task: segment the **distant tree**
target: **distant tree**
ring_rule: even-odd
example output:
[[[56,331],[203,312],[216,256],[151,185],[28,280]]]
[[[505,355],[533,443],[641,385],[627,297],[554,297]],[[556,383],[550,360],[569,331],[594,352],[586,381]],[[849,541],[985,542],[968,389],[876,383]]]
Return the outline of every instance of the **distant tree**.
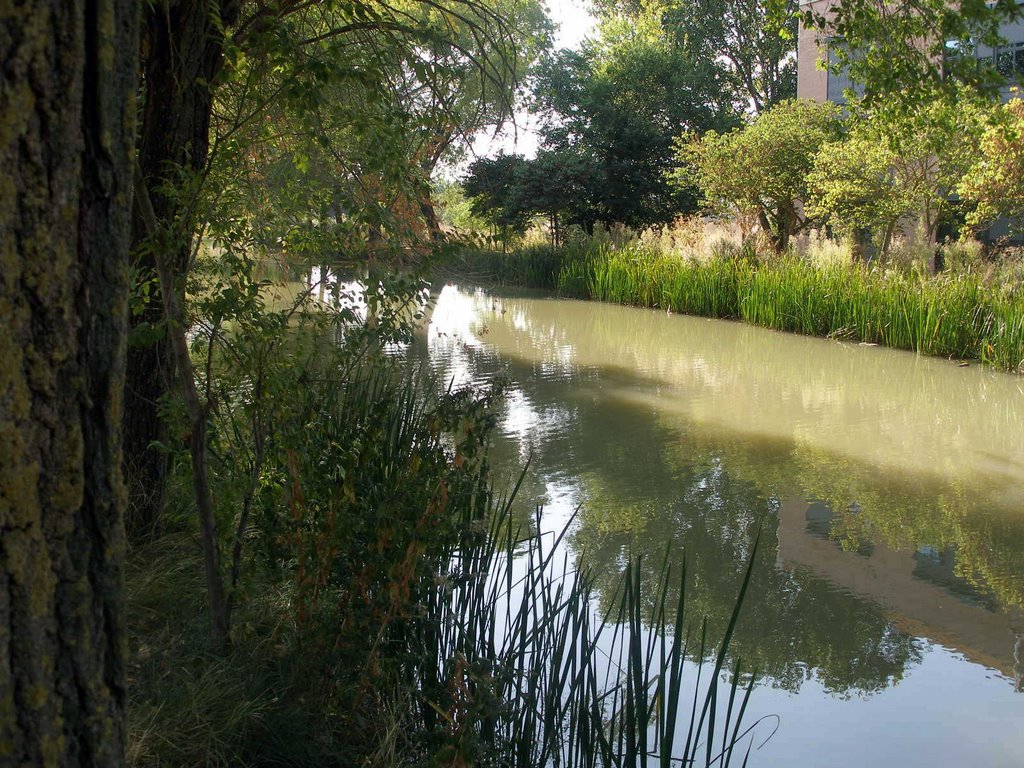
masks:
[[[797,0],[665,0],[655,3],[646,3],[635,0],[596,0],[595,6],[600,16],[609,17],[620,14],[633,19],[651,13],[658,17],[669,40],[691,57],[702,56],[721,68],[736,96],[758,113],[781,101],[796,96],[796,66]]]
[[[535,160],[530,161],[518,170],[517,191],[520,207],[547,218],[552,245],[556,248],[563,243],[567,226],[576,225],[588,232],[592,232],[599,213],[590,204],[591,192],[600,181],[600,170],[589,157],[569,148],[561,150],[541,150]]]
[[[494,226],[497,233],[504,239],[513,234],[522,234],[526,230],[533,212],[525,203],[518,185],[523,177],[522,171],[531,163],[520,155],[501,154],[494,158],[481,158],[471,164],[462,182],[465,193],[470,200],[470,209],[473,215],[483,218]]]
[[[438,217],[444,226],[457,232],[474,233],[484,232],[488,226],[488,222],[475,214],[472,209],[472,202],[466,194],[465,189],[461,183],[447,179],[442,179],[434,182],[432,196],[437,207]]]
[[[598,171],[590,159],[569,149],[561,150],[541,150],[535,160],[516,155],[500,155],[492,159],[482,159],[473,163],[463,181],[465,192],[471,199],[471,212],[491,222],[505,239],[510,234],[522,234],[535,216],[547,218],[552,245],[561,245],[567,225],[576,225],[591,232],[598,215],[588,204],[588,196],[596,183]]]
[[[733,87],[741,99],[747,100],[755,112],[760,113],[783,100],[796,97],[796,22],[797,0],[688,0],[669,4],[665,12],[665,26],[678,38],[705,51],[712,51],[716,59],[723,62]]]
[[[668,184],[667,176],[676,166],[671,139],[680,132],[728,128],[736,122],[737,111],[721,69],[707,55],[692,55],[669,41],[656,20],[616,18],[602,23],[599,36],[580,51],[561,51],[541,65],[537,80],[535,106],[547,117],[542,132],[544,149],[560,155],[588,159],[593,182],[586,190],[588,217],[608,224],[621,223],[637,228],[662,224],[695,207],[695,200],[685,189]]]
[[[0,306],[0,722],[0,764],[7,766],[121,766],[125,757],[124,495],[121,478],[120,408],[123,396],[139,10],[137,0],[72,0],[58,4],[31,2],[5,6],[0,26],[4,63],[0,70]]]
[[[682,137],[678,146],[683,168],[675,177],[679,185],[689,185],[695,179],[708,207],[719,212],[742,212],[754,215],[778,252],[786,251],[791,236],[817,223],[800,202],[808,199],[807,177],[814,165],[815,157],[824,145],[839,138],[842,130],[841,110],[837,105],[803,100],[783,101],[754,119],[749,125],[724,134],[710,132],[701,137]]]
[[[960,196],[977,204],[976,208],[967,215],[967,225],[976,228],[985,227],[1001,216],[1010,218],[1018,230],[1024,217],[1024,100],[1014,99],[994,110],[979,140],[980,150],[975,161],[957,186]]]

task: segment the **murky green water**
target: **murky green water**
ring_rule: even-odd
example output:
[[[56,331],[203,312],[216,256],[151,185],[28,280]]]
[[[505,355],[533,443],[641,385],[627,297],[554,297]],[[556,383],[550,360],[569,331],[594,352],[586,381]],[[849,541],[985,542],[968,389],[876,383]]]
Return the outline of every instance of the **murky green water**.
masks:
[[[599,304],[499,294],[448,286],[441,292],[429,326],[413,348],[445,376],[463,382],[508,378],[509,393],[492,459],[499,475],[510,476],[532,457],[520,501],[524,511],[545,504],[544,528],[557,528],[581,505],[569,544],[576,556],[594,564],[608,585],[631,553],[646,553],[652,577],[664,554],[686,558],[693,577],[689,597],[693,617],[708,615],[712,634],[724,628],[756,530],[762,530],[761,550],[732,651],[762,671],[747,720],[777,714],[780,730],[751,760],[752,765],[1024,765],[1024,612],[1024,379],[890,350],[787,335],[732,323]]]

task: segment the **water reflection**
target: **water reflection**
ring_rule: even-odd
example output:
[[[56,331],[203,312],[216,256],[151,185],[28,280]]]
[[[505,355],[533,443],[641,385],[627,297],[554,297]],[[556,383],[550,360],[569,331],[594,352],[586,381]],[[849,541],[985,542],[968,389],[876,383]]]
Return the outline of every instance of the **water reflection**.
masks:
[[[991,679],[1001,680],[1002,697],[1021,687],[1024,580],[1024,379],[889,350],[786,335],[745,326],[618,307],[446,287],[440,297],[427,333],[412,348],[445,376],[466,383],[508,377],[511,391],[492,461],[509,473],[532,457],[521,498],[524,518],[536,502],[583,508],[569,544],[611,585],[629,554],[643,553],[652,580],[665,552],[688,560],[692,617],[709,616],[711,635],[725,626],[755,530],[762,530],[762,551],[733,648],[786,698],[774,702],[780,711],[826,711],[822,696],[862,702],[858,714],[884,746],[895,689],[925,692],[914,706],[948,708],[931,731],[972,716],[963,702],[992,699]],[[1024,727],[1024,698],[987,719]],[[1024,761],[1024,746],[1001,743],[989,763]],[[965,681],[944,700],[931,683],[938,668],[947,679]],[[902,735],[892,732],[893,743],[877,749],[891,758]]]

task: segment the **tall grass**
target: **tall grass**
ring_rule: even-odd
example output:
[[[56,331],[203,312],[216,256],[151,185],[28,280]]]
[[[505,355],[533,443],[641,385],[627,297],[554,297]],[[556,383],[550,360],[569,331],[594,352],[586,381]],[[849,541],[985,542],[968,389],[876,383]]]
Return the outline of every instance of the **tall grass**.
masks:
[[[362,363],[345,378],[330,378],[330,366],[310,374],[294,398],[295,416],[281,414],[253,527],[231,648],[222,655],[210,653],[201,596],[199,551],[189,536],[171,534],[134,552],[129,575],[131,761],[132,765],[366,766],[545,766],[728,765],[746,733],[740,725],[755,679],[738,665],[725,669],[729,646],[749,577],[738,585],[737,605],[721,644],[712,648],[705,629],[691,636],[684,573],[663,566],[658,584],[641,583],[639,563],[629,564],[612,609],[598,613],[595,580],[569,560],[562,538],[538,534],[539,521],[515,521],[511,494],[499,499],[489,485],[485,447],[493,412],[479,393],[438,389],[394,362]],[[728,670],[733,674],[726,698],[719,700],[719,679]]]
[[[707,259],[684,258],[636,243],[615,246],[607,244],[577,245],[561,254],[530,254],[531,263],[549,268],[535,282],[527,280],[516,284],[542,288],[556,288],[568,296],[664,309],[671,312],[740,320],[779,330],[872,343],[938,356],[978,360],[1009,371],[1024,371],[1024,296],[992,287],[975,273],[925,275],[914,271],[835,262],[814,263],[792,256],[761,259],[748,248],[729,248]],[[520,256],[512,253],[503,258],[513,261]]]

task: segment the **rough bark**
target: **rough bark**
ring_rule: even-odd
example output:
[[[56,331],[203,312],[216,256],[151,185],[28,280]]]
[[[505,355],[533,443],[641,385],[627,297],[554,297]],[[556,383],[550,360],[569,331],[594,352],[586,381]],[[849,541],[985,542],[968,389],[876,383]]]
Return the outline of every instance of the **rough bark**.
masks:
[[[119,765],[124,761],[123,494],[119,432],[124,365],[132,150],[134,137],[138,3],[133,0],[67,0],[59,4],[33,1],[8,6],[0,18],[0,207],[0,711],[0,765],[50,766]]]
[[[217,28],[209,3],[199,0],[173,0],[155,5],[147,14],[142,37],[143,107],[138,159],[157,220],[171,236],[163,243],[180,293],[193,247],[192,224],[187,197],[162,194],[162,189],[179,186],[182,171],[198,175],[206,168],[209,151],[209,136],[214,83],[221,69],[224,38],[223,27]],[[174,370],[173,351],[166,335],[155,341],[128,349],[124,429],[125,469],[129,480],[130,502],[129,522],[132,533],[157,530],[164,500],[167,468],[166,453],[153,445],[166,442],[166,430],[158,410],[160,399],[169,391]],[[153,278],[157,274],[152,249],[147,247],[148,231],[137,209],[132,231],[132,247],[137,275]],[[156,326],[163,322],[164,308],[159,290],[136,321]],[[225,23],[231,23],[237,13],[237,3],[221,3]]]
[[[422,191],[419,200],[419,205],[420,211],[426,226],[428,237],[431,243],[437,244],[441,242],[444,237],[440,222],[435,209],[429,187]]]

